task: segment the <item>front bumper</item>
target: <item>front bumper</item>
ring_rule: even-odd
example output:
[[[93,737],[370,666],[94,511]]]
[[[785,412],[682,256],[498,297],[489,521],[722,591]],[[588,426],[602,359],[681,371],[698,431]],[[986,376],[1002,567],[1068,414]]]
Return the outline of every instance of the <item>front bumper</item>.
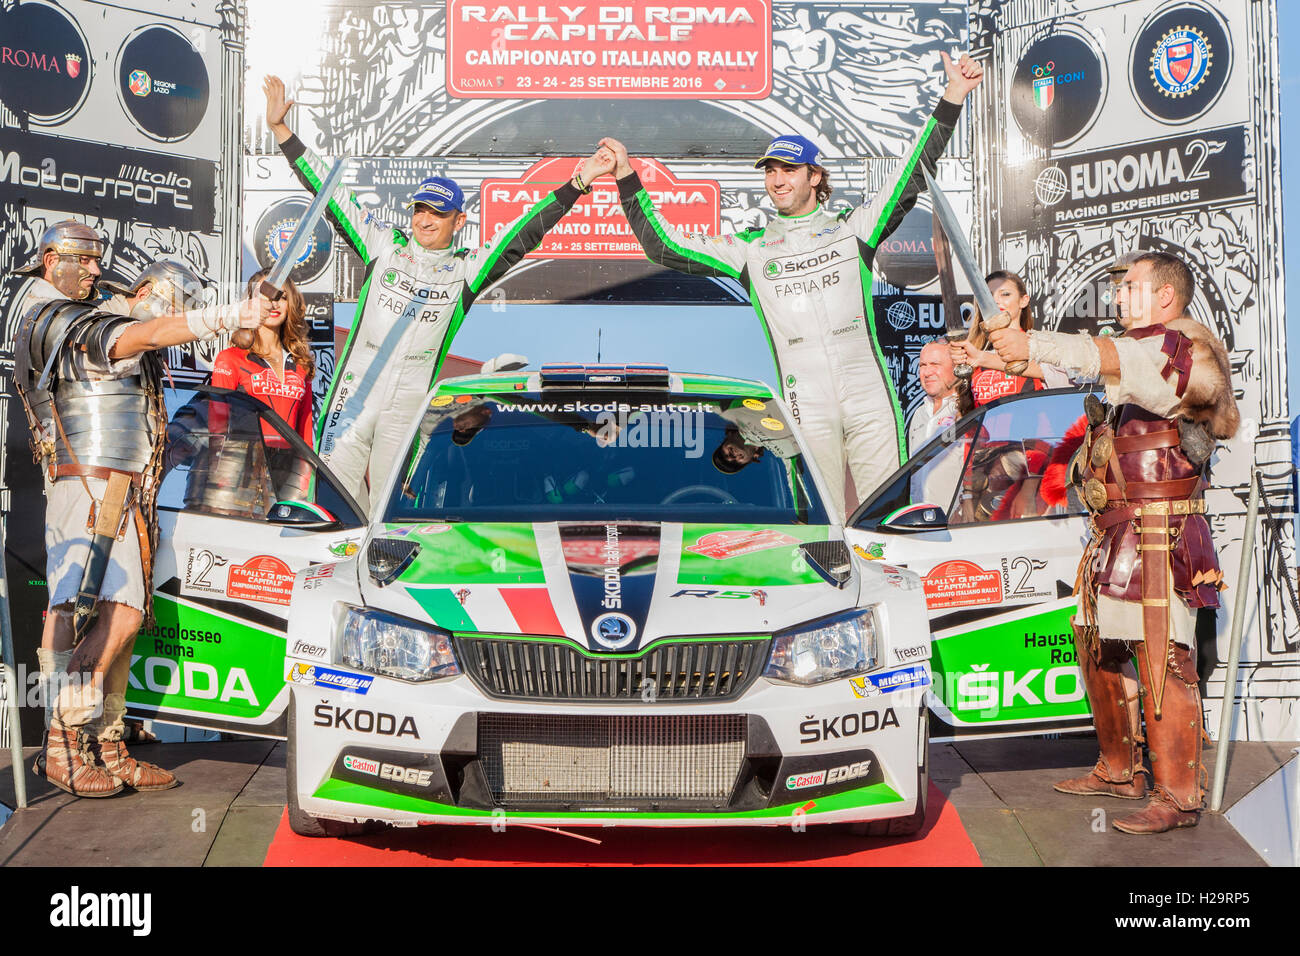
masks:
[[[364,695],[320,687],[294,689],[296,739],[292,744],[301,809],[314,816],[343,820],[376,819],[399,825],[434,823],[496,823],[509,818],[544,824],[669,826],[784,825],[794,822],[855,822],[905,816],[915,810],[928,671],[918,666],[915,682],[866,696],[847,679],[801,689],[760,680],[738,701],[711,704],[664,702],[619,707],[488,700],[466,677],[422,687],[377,677]]]

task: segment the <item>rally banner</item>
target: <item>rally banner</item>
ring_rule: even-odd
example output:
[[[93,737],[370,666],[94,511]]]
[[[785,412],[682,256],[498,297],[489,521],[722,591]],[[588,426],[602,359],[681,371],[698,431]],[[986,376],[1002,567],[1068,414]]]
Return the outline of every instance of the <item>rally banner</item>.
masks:
[[[527,256],[536,259],[644,259],[644,254],[621,209],[617,187],[611,179],[595,183],[592,192],[581,198],[561,222],[552,228],[538,248]],[[644,158],[634,164],[658,209],[671,226],[690,232],[718,234],[720,220],[720,188],[716,181],[677,179],[662,163]],[[481,235],[491,238],[500,234],[511,223],[566,180],[581,161],[578,157],[546,159],[533,165],[517,180],[485,179],[480,188],[481,214]]]
[[[595,5],[501,4],[449,0],[447,27],[447,89],[453,97],[608,98],[764,99],[771,91],[771,0],[747,0],[720,5],[599,4]]]

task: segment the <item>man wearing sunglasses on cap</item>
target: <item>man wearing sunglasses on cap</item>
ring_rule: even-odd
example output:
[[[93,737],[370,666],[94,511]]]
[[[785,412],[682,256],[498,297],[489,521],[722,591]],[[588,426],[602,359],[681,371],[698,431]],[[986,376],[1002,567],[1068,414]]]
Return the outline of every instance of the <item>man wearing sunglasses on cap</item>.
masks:
[[[317,429],[317,451],[359,502],[374,502],[399,454],[402,438],[431,385],[455,335],[476,298],[536,246],[590,186],[591,180],[614,169],[612,153],[599,148],[573,177],[503,230],[499,239],[486,239],[476,250],[455,245],[455,236],[466,220],[463,191],[453,180],[435,175],[422,181],[410,197],[411,220],[406,230],[380,220],[345,186],[339,187],[328,206],[330,224],[363,260],[366,270],[355,319],[334,376]],[[286,99],[283,81],[271,75],[264,80],[267,123],[298,178],[314,193],[325,178],[327,165],[298,139],[284,121],[292,102]]]
[[[628,160],[627,150],[613,138],[600,141],[617,155],[615,173],[628,222],[650,260],[688,274],[731,277],[746,286],[773,351],[783,395],[813,452],[836,510],[846,508],[844,478],[846,458],[859,499],[864,499],[907,458],[906,433],[901,405],[887,369],[875,327],[870,274],[877,248],[900,224],[924,186],[923,167],[933,173],[958,119],[963,100],[982,80],[983,68],[966,54],[957,63],[942,53],[948,83],[941,102],[874,199],[860,207],[833,212],[824,207],[831,191],[818,147],[800,134],[778,136],[754,165],[765,171],[765,189],[778,215],[763,227],[729,235],[689,234],[671,227],[659,214]]]

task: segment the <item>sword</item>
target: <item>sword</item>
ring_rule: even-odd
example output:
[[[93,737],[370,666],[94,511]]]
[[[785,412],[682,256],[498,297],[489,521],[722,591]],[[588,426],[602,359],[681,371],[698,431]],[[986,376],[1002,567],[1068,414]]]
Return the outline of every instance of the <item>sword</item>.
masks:
[[[328,204],[345,171],[348,161],[346,157],[336,160],[318,191],[299,220],[289,241],[259,288],[259,292],[273,302],[283,296],[283,287],[292,269],[310,241],[316,225],[324,215]]]
[[[934,215],[938,220],[949,242],[952,254],[972,287],[976,304],[980,311],[985,328],[991,330],[1006,327],[1011,321],[1001,319],[1002,310],[997,306],[982,275],[976,266],[969,242],[951,205],[928,171],[923,167],[923,172],[932,201]],[[1007,362],[1006,371],[1012,375],[1023,375],[1027,365],[1025,361]]]
[[[105,494],[96,511],[89,553],[73,608],[74,646],[82,639],[94,619],[100,591],[112,548],[121,524],[132,482],[129,476],[120,472],[112,472],[108,478]],[[145,588],[152,588],[152,582],[144,581]]]
[[[955,277],[952,271],[951,250],[939,216],[936,211],[932,218],[932,244],[937,264],[946,329],[945,335],[950,343],[960,341],[969,337],[968,331],[963,321],[957,296]],[[969,364],[962,363],[954,366],[955,375],[961,379],[969,379],[974,371]]]

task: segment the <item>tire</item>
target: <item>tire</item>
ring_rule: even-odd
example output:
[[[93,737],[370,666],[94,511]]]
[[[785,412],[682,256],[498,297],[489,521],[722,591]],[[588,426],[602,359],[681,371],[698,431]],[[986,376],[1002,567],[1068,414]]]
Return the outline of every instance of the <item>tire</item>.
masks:
[[[914,812],[909,816],[849,824],[849,830],[852,835],[863,837],[890,836],[908,836],[918,834],[924,826],[928,804],[929,720],[928,710],[923,707],[921,715],[921,727],[919,732],[922,739],[924,757],[917,771],[918,777],[917,803]]]
[[[339,837],[354,836],[378,831],[387,827],[380,821],[345,822],[316,817],[302,810],[297,796],[297,759],[296,708],[292,690],[287,712],[286,765],[287,812],[290,828],[295,834],[306,837]]]

